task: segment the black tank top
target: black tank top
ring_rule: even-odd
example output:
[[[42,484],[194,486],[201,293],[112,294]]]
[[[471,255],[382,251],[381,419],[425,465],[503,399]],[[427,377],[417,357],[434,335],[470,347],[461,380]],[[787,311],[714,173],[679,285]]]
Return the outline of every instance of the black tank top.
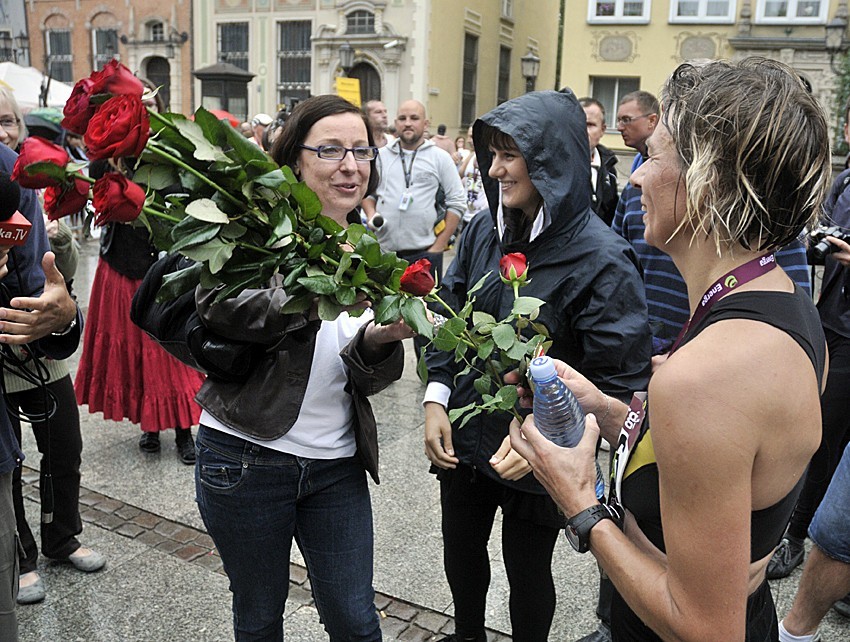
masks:
[[[818,313],[811,299],[795,285],[795,293],[764,291],[743,291],[721,298],[703,319],[686,334],[682,346],[695,337],[704,329],[715,322],[730,319],[746,319],[764,322],[785,332],[798,343],[812,362],[819,386],[823,378],[826,356],[826,344]],[[662,551],[666,551],[664,544],[659,501],[657,466],[647,417],[637,444],[629,459],[622,484],[622,502],[634,515],[637,522],[650,541]],[[802,488],[805,477],[803,474],[793,489],[783,498],[773,505],[751,513],[751,561],[756,561],[768,555],[780,541]],[[644,625],[618,595],[616,607],[620,627],[615,625],[614,640],[633,640],[648,641],[660,639]],[[768,616],[757,615],[751,604],[754,596],[750,596],[747,607],[748,627],[747,640],[766,639],[754,633],[770,623],[760,621]]]

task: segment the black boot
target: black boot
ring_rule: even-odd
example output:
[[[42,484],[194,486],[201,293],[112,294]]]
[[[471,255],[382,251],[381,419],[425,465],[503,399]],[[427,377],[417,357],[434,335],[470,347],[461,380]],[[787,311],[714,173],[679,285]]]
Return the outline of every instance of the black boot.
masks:
[[[176,447],[178,457],[182,463],[189,465],[194,465],[196,459],[194,439],[191,432],[191,428],[184,429],[178,428],[175,430],[176,436]]]

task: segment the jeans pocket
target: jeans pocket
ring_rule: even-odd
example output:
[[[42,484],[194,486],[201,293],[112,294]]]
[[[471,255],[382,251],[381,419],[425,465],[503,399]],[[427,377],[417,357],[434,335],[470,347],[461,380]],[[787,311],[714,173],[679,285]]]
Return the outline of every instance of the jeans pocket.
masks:
[[[199,478],[202,485],[209,490],[218,491],[227,491],[236,488],[242,480],[245,468],[240,460],[233,459],[214,450],[199,444],[198,462],[199,468]]]

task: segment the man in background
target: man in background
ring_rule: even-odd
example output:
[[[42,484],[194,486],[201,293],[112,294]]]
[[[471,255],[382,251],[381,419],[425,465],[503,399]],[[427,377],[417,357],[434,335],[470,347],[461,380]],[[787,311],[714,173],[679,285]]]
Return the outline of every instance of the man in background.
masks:
[[[606,147],[600,144],[601,139],[605,131],[605,113],[604,106],[598,100],[588,97],[578,99],[585,112],[590,150],[591,174],[591,206],[594,211],[604,222],[610,226],[613,220],[619,196],[617,182],[617,175],[615,167],[617,159],[614,153]]]
[[[393,136],[387,133],[388,123],[388,112],[386,107],[380,100],[371,100],[364,103],[363,110],[367,118],[376,146],[380,148],[392,144],[395,140]]]

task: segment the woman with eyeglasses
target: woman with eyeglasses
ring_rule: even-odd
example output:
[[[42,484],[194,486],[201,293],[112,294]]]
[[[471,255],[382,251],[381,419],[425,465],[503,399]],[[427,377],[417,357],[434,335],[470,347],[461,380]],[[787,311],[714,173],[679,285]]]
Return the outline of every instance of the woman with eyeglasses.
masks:
[[[511,445],[530,461],[535,474],[569,518],[567,536],[579,552],[591,551],[616,587],[611,616],[613,640],[671,640],[776,641],[779,637],[777,617],[764,572],[785,529],[802,486],[804,473],[821,437],[820,395],[826,375],[826,343],[814,303],[777,266],[773,252],[796,238],[806,226],[816,221],[830,181],[829,128],[821,109],[791,69],[775,61],[748,59],[734,64],[723,61],[678,67],[662,92],[662,119],[648,141],[648,159],[630,178],[641,189],[647,242],[669,254],[686,281],[692,314],[665,363],[654,373],[646,396],[636,396],[630,406],[607,398],[571,365],[560,363],[560,376],[576,394],[583,409],[601,419],[588,417],[584,438],[575,449],[557,448],[538,433],[532,419],[511,428]],[[593,453],[599,431],[616,449],[612,501],[602,506],[594,496]]]
[[[357,318],[344,313],[334,322],[319,321],[315,309],[298,315],[279,312],[288,297],[281,285],[284,274],[266,288],[247,291],[215,304],[216,290],[197,290],[198,310],[206,325],[219,334],[268,346],[267,354],[246,383],[224,383],[208,379],[197,398],[204,409],[197,441],[196,489],[200,512],[222,558],[233,595],[235,640],[283,640],[283,613],[288,592],[290,552],[293,539],[304,557],[318,614],[331,640],[381,640],[372,584],[373,539],[371,506],[366,471],[378,482],[376,421],[366,398],[400,377],[404,359],[400,340],[413,334],[402,322],[386,326],[374,326],[370,310]],[[286,165],[318,195],[324,214],[343,226],[360,220],[357,207],[368,190],[377,184],[376,163],[377,150],[363,113],[341,97],[327,95],[313,97],[296,106],[273,147],[273,157],[281,166]]]
[[[28,132],[23,117],[22,113],[12,91],[4,87],[0,87],[0,143],[4,144],[14,151],[18,151],[19,145],[28,137]]]

